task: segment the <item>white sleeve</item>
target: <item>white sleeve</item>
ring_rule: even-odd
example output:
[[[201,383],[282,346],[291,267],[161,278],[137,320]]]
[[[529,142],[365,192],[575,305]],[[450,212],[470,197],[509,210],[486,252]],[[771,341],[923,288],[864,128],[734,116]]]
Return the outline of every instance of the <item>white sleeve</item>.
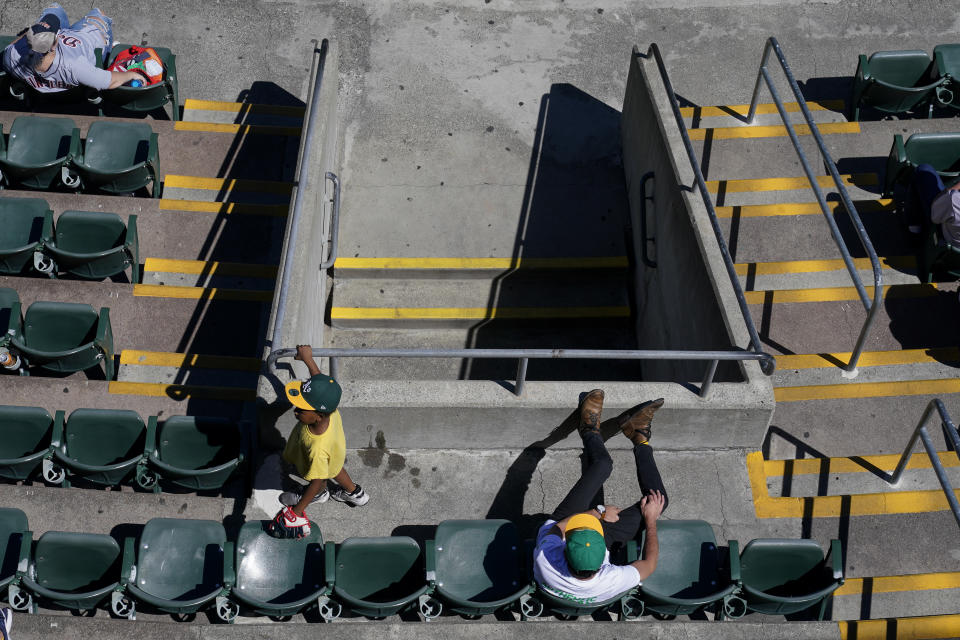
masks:
[[[92,65],[84,64],[74,66],[73,73],[74,78],[78,84],[90,87],[99,90],[103,90],[107,89],[112,81],[112,72],[98,68]]]

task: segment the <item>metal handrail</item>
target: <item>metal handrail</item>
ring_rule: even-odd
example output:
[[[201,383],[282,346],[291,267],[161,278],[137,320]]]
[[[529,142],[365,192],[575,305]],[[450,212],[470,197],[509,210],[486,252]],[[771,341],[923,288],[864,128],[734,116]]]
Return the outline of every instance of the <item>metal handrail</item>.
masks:
[[[320,266],[320,271],[325,270],[333,266],[338,256],[338,237],[340,206],[340,181],[336,174],[328,171],[324,176],[334,184],[333,206],[331,218],[330,247],[328,257]]]
[[[763,360],[769,354],[746,351],[636,350],[569,349],[442,349],[312,348],[313,357],[330,357],[330,377],[338,378],[340,357],[380,358],[398,357],[403,358],[469,358],[492,359],[518,359],[518,365],[514,393],[518,396],[522,395],[526,380],[527,365],[530,359],[612,359],[635,360],[692,360],[709,361],[708,369],[700,388],[699,397],[706,397],[709,392],[719,361]],[[280,348],[272,351],[267,358],[267,368],[273,375],[277,375],[276,362],[279,358],[295,356],[295,348]]]
[[[752,319],[741,284],[726,242],[711,198],[684,122],[679,103],[670,80],[657,44],[652,42],[645,57],[653,56],[658,67],[689,160],[694,174],[698,189],[705,204],[710,222],[714,232],[725,267],[749,334],[751,351],[760,355],[758,359],[762,370],[767,375],[772,375],[776,365],[774,357],[763,351],[758,333]]]
[[[954,425],[941,400],[934,399],[929,402],[902,455],[894,472],[885,478],[889,483],[895,485],[899,484],[918,438],[920,438],[938,478],[957,523],[960,525],[960,505],[944,467],[932,443],[926,428],[935,408],[938,413],[947,443],[960,457],[960,438]]]
[[[873,245],[841,179],[839,173],[807,106],[806,101],[775,37],[770,37],[766,42],[749,110],[744,120],[750,125],[755,117],[761,85],[761,80],[765,81],[812,188],[848,271],[867,314],[849,361],[844,370],[854,374],[867,337],[879,311],[883,296],[882,285],[882,269]],[[783,104],[767,69],[767,62],[771,51],[775,54],[804,117],[861,243],[871,262],[874,284],[873,297],[871,301],[826,201],[824,195],[788,118]]]

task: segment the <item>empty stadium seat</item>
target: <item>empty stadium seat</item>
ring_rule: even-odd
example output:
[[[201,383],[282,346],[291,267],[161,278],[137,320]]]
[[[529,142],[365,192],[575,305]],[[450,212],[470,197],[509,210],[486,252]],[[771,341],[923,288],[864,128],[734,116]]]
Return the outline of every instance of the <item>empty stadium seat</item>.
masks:
[[[34,266],[34,254],[41,249],[44,243],[52,238],[53,228],[53,214],[45,200],[32,198],[0,198],[0,228],[3,232],[0,236],[0,274],[17,275]]]
[[[910,111],[922,104],[926,103],[928,119],[932,113],[935,89],[946,81],[942,78],[931,79],[932,61],[926,51],[910,50],[906,51],[878,51],[869,56],[860,55],[853,82],[850,106],[852,120],[858,121],[861,107],[866,106],[885,113],[902,113]]]
[[[27,517],[21,509],[0,507],[0,591],[0,599],[11,585],[16,586],[19,582],[18,568],[27,564],[29,557],[31,541]],[[14,605],[15,598],[11,599],[8,594],[7,601]],[[26,602],[20,601],[18,605],[23,606]]]
[[[73,411],[65,422],[63,411],[56,411],[51,447],[55,461],[67,470],[62,479],[63,486],[70,486],[70,476],[77,476],[91,482],[108,486],[117,485],[134,472],[142,462],[146,439],[146,428],[140,415],[134,411],[124,410],[80,409]]]
[[[146,451],[151,469],[162,479],[192,490],[210,490],[220,488],[244,460],[247,434],[235,423],[224,419],[187,416],[171,416],[159,425],[156,417],[149,418]],[[160,490],[159,483],[153,483],[152,488],[156,491]]]
[[[947,91],[938,90],[937,96],[940,104],[960,111],[960,44],[945,44],[934,46],[934,63],[937,73],[946,80],[944,87]]]
[[[916,166],[926,163],[931,165],[939,174],[947,186],[955,182],[960,173],[960,133],[917,133],[910,136],[905,143],[901,134],[895,134],[893,144],[888,158],[883,193],[886,198],[893,194],[895,185],[905,183],[911,179]]]
[[[421,548],[413,538],[402,536],[373,538],[347,538],[336,551],[336,569],[334,592],[336,599],[354,614],[377,619],[398,613],[405,609],[417,607],[429,589],[425,576]],[[430,607],[431,616],[439,613],[438,607]]]
[[[741,554],[742,597],[746,600],[748,611],[766,614],[793,614],[811,609],[819,604],[817,619],[823,620],[827,599],[844,581],[840,540],[832,540],[828,563],[818,542],[807,539],[757,539],[748,543]]]
[[[26,480],[42,463],[50,448],[54,422],[46,410],[38,407],[0,406],[0,477],[18,481]]]
[[[917,258],[918,276],[922,283],[929,283],[934,282],[935,274],[944,273],[955,278],[960,276],[960,247],[947,242],[941,232],[940,225],[931,225],[929,232],[922,242]]]
[[[180,120],[176,56],[166,47],[153,47],[165,65],[165,73],[163,82],[148,86],[136,88],[124,86],[99,92],[104,101],[130,111],[139,112],[148,112],[161,109],[169,102],[172,107],[172,121]],[[108,65],[112,63],[118,54],[128,48],[129,44],[118,44],[113,47]]]
[[[124,591],[137,602],[167,613],[184,614],[195,613],[217,599],[217,606],[230,606],[225,597],[233,583],[233,543],[227,541],[222,523],[206,520],[155,518],[146,523],[138,541],[131,538],[125,539],[120,586],[113,598],[114,613],[130,618],[135,618],[135,606],[125,602],[126,609],[118,613],[116,604]]]
[[[158,168],[159,157],[158,136],[147,123],[97,121],[90,125],[81,155],[74,159],[70,167],[80,176],[83,190],[95,189],[114,194],[127,194],[132,193],[152,183],[153,197],[159,197]]]
[[[641,585],[639,591],[645,610],[663,615],[691,615],[706,610],[712,611],[718,619],[741,616],[745,613],[743,600],[733,597],[738,585],[740,570],[738,542],[729,542],[729,564],[724,568],[711,524],[701,520],[659,520],[657,527],[659,546],[659,556],[656,569]]]
[[[99,314],[89,305],[83,304],[39,301],[31,304],[24,315],[22,326],[11,339],[10,344],[15,347],[28,365],[37,366],[56,372],[72,372],[85,370],[97,366],[103,361],[107,380],[113,380],[114,366],[113,338],[108,307],[101,308]]]
[[[60,270],[83,278],[100,280],[123,272],[131,267],[131,282],[138,283],[140,275],[139,262],[139,245],[135,214],[130,216],[126,225],[117,214],[104,212],[66,211],[56,221],[53,240],[46,243],[44,250],[54,258]]]
[[[480,616],[517,605],[521,597],[531,592],[533,587],[525,569],[526,565],[522,544],[514,524],[506,520],[447,520],[438,525],[434,540],[426,543],[426,566],[428,575],[434,575],[435,593],[447,609],[468,616]]]
[[[6,140],[2,135],[2,126],[0,126],[0,167],[5,185],[11,187],[26,187],[36,189],[49,189],[61,182],[61,171],[80,150],[80,133],[72,119],[35,116],[19,116],[13,122]]]
[[[329,562],[326,561],[322,535],[318,526],[312,526],[310,535],[303,539],[277,539],[267,533],[268,521],[255,520],[246,523],[241,527],[236,544],[236,582],[231,592],[231,599],[258,614],[279,617],[291,616],[318,603],[318,599],[330,592],[329,584],[333,579],[333,546],[329,551]],[[328,610],[324,611],[321,604],[321,613],[326,617],[333,617]]]
[[[22,586],[32,594],[34,608],[39,600],[72,610],[85,611],[94,609],[110,595],[119,585],[120,559],[120,547],[110,535],[48,531],[37,540],[28,569],[22,579]]]

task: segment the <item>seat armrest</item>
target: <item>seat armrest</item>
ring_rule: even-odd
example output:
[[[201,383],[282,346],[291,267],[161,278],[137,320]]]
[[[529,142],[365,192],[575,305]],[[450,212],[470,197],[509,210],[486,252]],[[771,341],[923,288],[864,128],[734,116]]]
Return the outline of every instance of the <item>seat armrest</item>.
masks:
[[[832,568],[832,577],[841,584],[845,581],[843,569],[843,557],[841,543],[839,539],[832,539],[829,555],[831,560]]]
[[[50,244],[53,240],[53,210],[48,209],[44,212],[41,239],[41,244]]]
[[[861,53],[858,58],[858,63],[856,72],[855,77],[861,78],[864,80],[868,80],[870,77],[869,68],[869,64],[867,56]]]
[[[232,589],[236,582],[235,557],[235,543],[232,541],[225,541],[222,548],[223,554],[223,586],[227,589]]]
[[[332,592],[336,578],[336,546],[334,542],[329,541],[324,544],[324,570],[326,587],[328,593]]]
[[[731,581],[737,584],[741,584],[741,577],[740,554],[739,542],[736,540],[728,540],[729,556],[729,563],[730,577]]]
[[[147,426],[147,432],[144,453],[144,459],[156,453],[156,440],[158,428],[158,416],[154,415],[148,417]]]
[[[79,128],[73,128],[71,134],[71,139],[68,157],[72,159],[77,157],[81,162],[83,157],[81,142],[80,131]]]
[[[28,570],[32,548],[32,531],[27,530],[22,533],[21,543],[16,574],[18,578],[26,575]]]
[[[113,380],[114,368],[114,346],[112,330],[109,314],[109,308],[101,307],[100,312],[95,343],[103,351],[105,370],[105,374],[108,381]]]
[[[7,155],[7,144],[5,136],[3,134],[3,126],[4,125],[0,124],[0,159],[6,159]]]
[[[424,544],[425,560],[425,574],[426,580],[431,589],[435,588],[436,578],[435,572],[436,570],[436,557],[435,542],[432,540],[426,540]]]
[[[630,563],[634,562],[639,559],[637,540],[632,539],[627,542],[627,562]]]
[[[894,150],[898,163],[905,163],[908,161],[902,134],[895,134],[894,141]]]
[[[9,324],[7,338],[9,339],[16,338],[20,339],[22,332],[22,324],[23,322],[21,308],[22,303],[18,301],[11,304],[10,311]]]
[[[121,587],[125,587],[129,583],[135,581],[136,577],[135,573],[136,569],[136,539],[132,537],[125,537],[124,542],[121,566],[121,572],[119,580]]]
[[[140,284],[139,242],[137,224],[137,215],[129,215],[127,229],[124,243],[131,258],[131,284]]]
[[[51,455],[53,450],[63,447],[63,437],[65,417],[65,410],[57,410],[55,414],[50,446]]]

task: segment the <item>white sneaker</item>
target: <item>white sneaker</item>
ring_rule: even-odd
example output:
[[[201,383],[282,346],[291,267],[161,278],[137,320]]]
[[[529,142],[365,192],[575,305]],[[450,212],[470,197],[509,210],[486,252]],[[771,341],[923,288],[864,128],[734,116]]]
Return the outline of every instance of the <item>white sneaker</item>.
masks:
[[[337,486],[330,494],[330,498],[336,501],[346,503],[355,506],[363,506],[369,502],[369,497],[358,483],[353,492],[347,492],[343,487]]]
[[[279,497],[279,502],[285,506],[293,506],[297,505],[302,497],[302,493],[294,492],[282,492]],[[315,495],[309,504],[318,504],[326,502],[331,496],[329,490],[325,490]]]
[[[0,640],[10,640],[10,636],[9,634],[12,627],[12,618],[13,616],[11,608],[0,608]]]

